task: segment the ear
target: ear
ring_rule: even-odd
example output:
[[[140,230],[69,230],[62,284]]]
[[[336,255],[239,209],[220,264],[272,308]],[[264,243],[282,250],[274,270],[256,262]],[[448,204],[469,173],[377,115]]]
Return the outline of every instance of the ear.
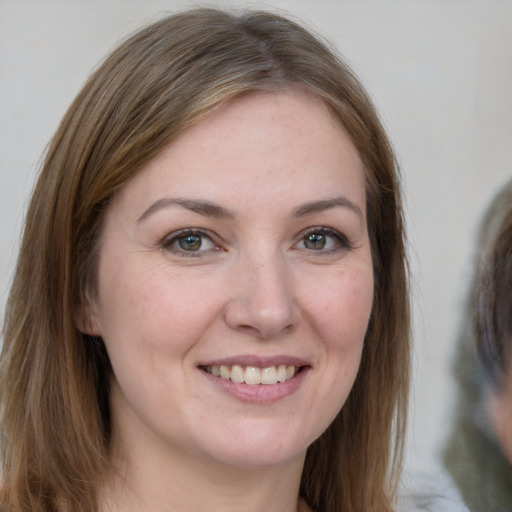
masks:
[[[88,298],[75,306],[74,319],[75,327],[82,333],[88,335],[101,337],[100,322],[94,306]]]

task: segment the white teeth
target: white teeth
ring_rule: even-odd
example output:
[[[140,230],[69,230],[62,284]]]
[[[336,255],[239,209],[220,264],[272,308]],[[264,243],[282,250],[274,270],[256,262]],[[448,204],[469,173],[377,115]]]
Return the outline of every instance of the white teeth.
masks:
[[[287,376],[286,365],[279,365],[278,369],[277,370],[277,379],[279,382],[283,382],[286,380]]]
[[[261,383],[264,384],[270,385],[275,384],[278,382],[278,373],[275,366],[270,366],[272,367],[268,367],[261,370]]]
[[[245,383],[251,385],[256,385],[261,383],[261,371],[258,367],[247,366],[245,371],[244,378]]]
[[[231,373],[230,369],[226,366],[220,366],[220,374],[221,378],[226,379],[230,379],[231,375]],[[212,374],[214,373],[212,370]],[[214,368],[216,367],[211,367]]]
[[[297,366],[287,366],[283,364],[278,366],[271,366],[263,368],[248,366],[244,367],[236,364],[230,367],[225,365],[204,367],[205,370],[215,376],[237,383],[244,383],[248,385],[274,385],[280,382],[284,382],[294,377],[298,370]]]
[[[244,371],[241,365],[233,365],[231,371],[231,377],[230,377],[233,382],[240,383],[244,382]]]

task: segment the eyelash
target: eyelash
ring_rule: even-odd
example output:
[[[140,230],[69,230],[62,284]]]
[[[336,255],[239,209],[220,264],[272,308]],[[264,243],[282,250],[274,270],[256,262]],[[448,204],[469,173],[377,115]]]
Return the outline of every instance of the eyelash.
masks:
[[[164,238],[161,244],[162,249],[183,257],[199,257],[203,256],[205,252],[218,251],[222,249],[214,240],[214,236],[202,230],[190,229],[184,229],[173,233]],[[313,254],[318,252],[318,255],[333,254],[339,252],[353,249],[353,244],[349,241],[345,235],[332,228],[320,226],[321,227],[311,227],[301,232],[299,241],[292,246],[298,250],[305,250]],[[300,243],[306,243],[307,238],[314,235],[320,235],[321,237],[332,238],[334,241],[334,246],[326,249],[313,249],[305,247],[301,248],[297,247]],[[188,237],[198,237],[200,244],[198,250],[189,251],[175,246],[180,240],[184,240]],[[201,247],[207,241],[213,246],[202,250]]]

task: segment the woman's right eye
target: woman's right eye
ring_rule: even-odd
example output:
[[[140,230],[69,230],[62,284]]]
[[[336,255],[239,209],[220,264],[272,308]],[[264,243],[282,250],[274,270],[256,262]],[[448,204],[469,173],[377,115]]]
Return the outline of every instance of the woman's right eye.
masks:
[[[162,244],[164,250],[180,255],[187,256],[200,256],[198,254],[206,251],[219,250],[219,247],[213,242],[212,238],[205,233],[192,230],[188,230],[173,234],[172,234],[165,238]]]

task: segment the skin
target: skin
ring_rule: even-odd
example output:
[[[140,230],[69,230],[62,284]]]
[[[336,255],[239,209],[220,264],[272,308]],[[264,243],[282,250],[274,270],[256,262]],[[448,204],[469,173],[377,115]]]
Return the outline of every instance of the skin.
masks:
[[[491,422],[503,452],[510,464],[512,464],[512,372],[512,368],[509,362],[503,381],[499,388],[491,392],[489,403],[489,411]]]
[[[186,511],[215,510],[296,511],[299,483],[307,447],[327,428],[346,400],[356,376],[373,299],[373,275],[366,221],[365,173],[359,155],[347,135],[319,100],[298,89],[285,92],[250,94],[228,104],[185,132],[118,192],[106,215],[99,258],[98,292],[94,303],[83,312],[80,328],[103,338],[114,370],[111,400],[113,424],[113,457],[118,470],[106,481],[102,496],[104,510]],[[243,361],[265,366],[292,358],[302,369],[292,380],[271,386],[237,385],[204,372],[204,364]]]

